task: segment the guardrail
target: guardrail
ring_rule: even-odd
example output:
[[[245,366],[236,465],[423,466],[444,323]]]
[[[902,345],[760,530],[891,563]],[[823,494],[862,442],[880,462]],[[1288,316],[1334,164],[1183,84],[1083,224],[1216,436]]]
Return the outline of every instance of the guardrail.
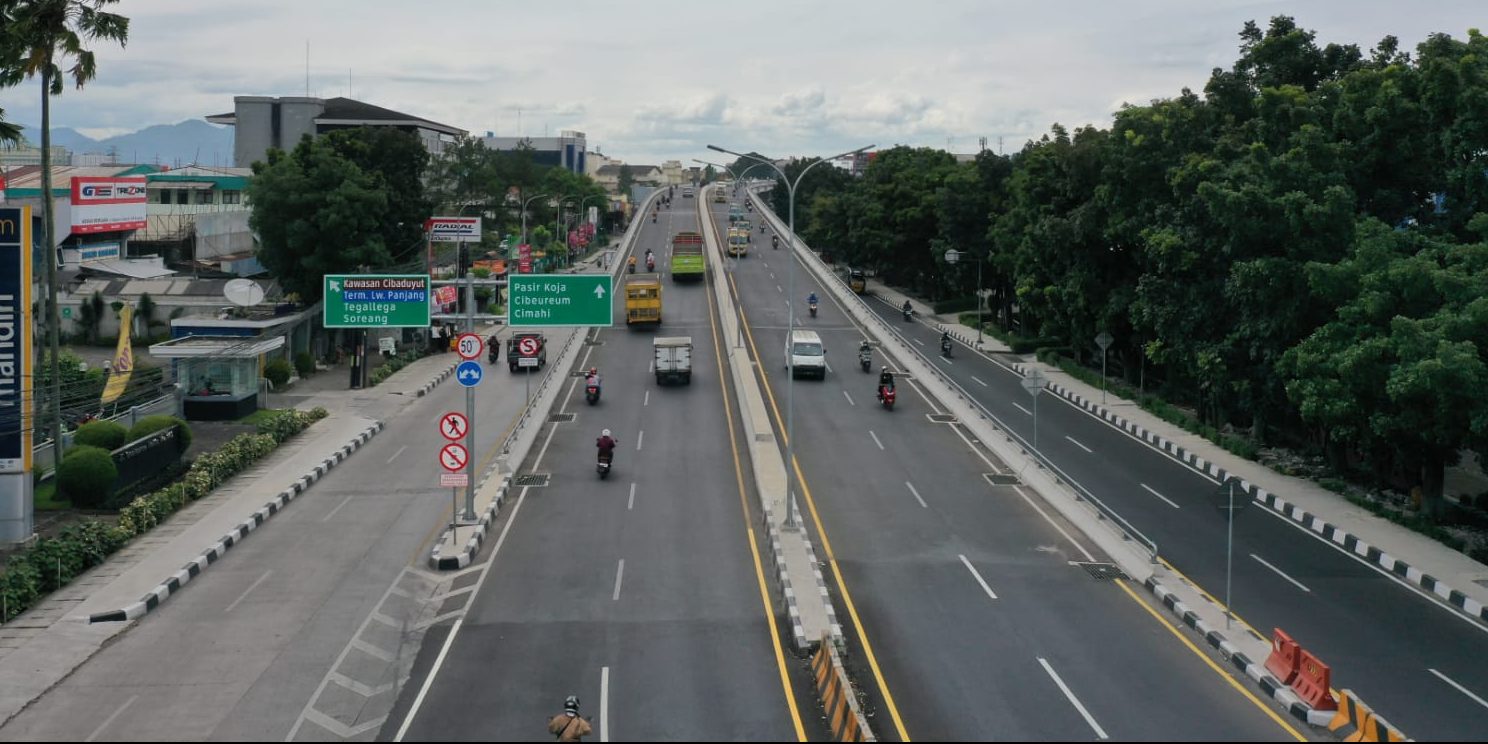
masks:
[[[1100,514],[1118,525],[1126,538],[1144,544],[1152,562],[1157,562],[1159,551],[1156,543],[1045,456],[936,365],[922,352],[915,348],[905,336],[870,308],[862,297],[851,291],[846,282],[797,236],[796,245],[804,249],[796,252],[802,263],[854,318],[862,326],[872,331],[886,351],[889,338],[898,342],[898,353],[920,362],[919,366],[933,375],[964,403],[973,407],[980,416],[993,424],[1008,441],[1016,441],[1031,462],[1017,471],[1021,479],[1029,464],[1045,468],[1056,475],[1056,482],[1076,491],[1074,497],[1092,504]],[[754,199],[761,218],[769,220],[778,234],[785,234],[789,231],[783,221],[759,199]],[[769,186],[751,189],[751,198]]]

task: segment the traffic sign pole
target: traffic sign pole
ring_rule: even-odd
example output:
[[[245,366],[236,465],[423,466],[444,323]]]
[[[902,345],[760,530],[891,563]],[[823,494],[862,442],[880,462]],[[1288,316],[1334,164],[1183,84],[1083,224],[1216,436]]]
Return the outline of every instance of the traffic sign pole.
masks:
[[[464,520],[471,522],[475,521],[474,493],[475,495],[474,456],[467,459],[466,468],[467,479]],[[469,425],[466,441],[473,452],[475,447],[475,405],[474,386],[466,387],[466,414]],[[467,311],[466,332],[475,335],[474,315],[475,305],[473,275],[466,271],[466,307]]]

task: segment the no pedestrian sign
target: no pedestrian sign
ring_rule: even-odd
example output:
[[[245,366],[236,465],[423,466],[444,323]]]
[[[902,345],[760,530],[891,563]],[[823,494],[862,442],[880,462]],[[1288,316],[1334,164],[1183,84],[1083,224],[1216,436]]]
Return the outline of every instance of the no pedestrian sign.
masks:
[[[463,469],[468,461],[468,451],[463,445],[456,443],[451,443],[443,446],[440,451],[439,458],[441,466],[450,471],[458,471]]]
[[[457,412],[448,412],[441,417],[439,427],[441,435],[448,440],[456,441],[464,437],[469,428],[466,416]]]

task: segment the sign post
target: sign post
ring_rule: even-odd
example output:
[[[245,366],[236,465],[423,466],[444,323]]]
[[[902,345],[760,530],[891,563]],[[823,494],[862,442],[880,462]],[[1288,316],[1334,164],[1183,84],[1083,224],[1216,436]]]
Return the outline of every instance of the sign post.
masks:
[[[1033,445],[1034,451],[1038,453],[1038,397],[1045,387],[1046,379],[1039,370],[1034,370],[1020,381],[1020,385],[1034,397],[1034,434]]]
[[[15,544],[30,538],[34,531],[32,492],[32,432],[38,419],[33,409],[32,392],[33,369],[32,334],[32,252],[31,209],[27,207],[0,208],[0,544]]]
[[[607,274],[536,274],[509,276],[508,281],[508,326],[513,327],[554,327],[599,326],[608,327],[613,325],[613,277]]]
[[[1102,382],[1101,386],[1102,394],[1102,404],[1106,404],[1106,378],[1107,372],[1106,368],[1107,356],[1107,351],[1114,339],[1108,332],[1102,331],[1094,340],[1101,349],[1103,354],[1102,361]]]

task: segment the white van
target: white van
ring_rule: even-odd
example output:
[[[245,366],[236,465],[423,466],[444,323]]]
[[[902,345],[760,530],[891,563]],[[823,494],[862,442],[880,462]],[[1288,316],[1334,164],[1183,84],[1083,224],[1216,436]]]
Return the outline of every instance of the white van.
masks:
[[[826,351],[821,339],[815,331],[807,330],[795,330],[790,333],[785,351],[786,366],[794,378],[804,374],[813,374],[824,380],[827,370],[825,355]]]

